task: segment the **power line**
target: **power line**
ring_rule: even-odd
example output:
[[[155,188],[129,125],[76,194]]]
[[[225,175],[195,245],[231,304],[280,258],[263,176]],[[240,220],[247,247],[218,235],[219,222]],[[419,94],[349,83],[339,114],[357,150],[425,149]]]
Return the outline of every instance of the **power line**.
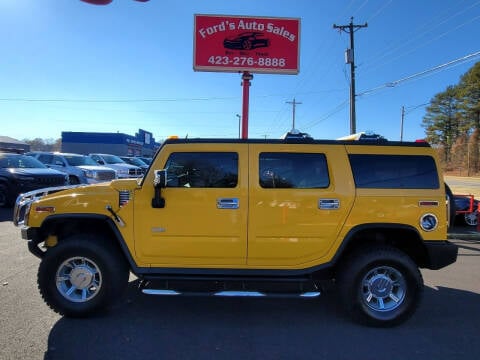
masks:
[[[72,103],[140,103],[169,102],[205,101],[228,100],[238,100],[240,96],[225,97],[213,96],[215,97],[195,98],[169,98],[123,99],[85,99],[51,98],[42,99],[40,98],[0,98],[0,101],[7,102],[49,102]],[[320,94],[329,93],[333,91],[343,91],[343,89],[329,89],[296,93],[302,95]],[[255,99],[262,98],[291,96],[293,93],[283,94],[267,94],[254,96]]]
[[[381,50],[381,52],[376,54],[371,54],[371,58],[375,60],[363,68],[364,70],[378,67],[383,65],[392,61],[391,56],[400,49],[405,48],[411,49],[413,44],[422,37],[427,35],[448,21],[449,21],[460,15],[472,7],[476,6],[480,1],[467,8],[460,7],[461,4],[455,4],[454,7],[448,9],[444,13],[429,17],[430,21],[422,22],[421,26],[415,29],[408,34],[405,34],[405,38],[396,44],[391,42],[389,46]],[[381,62],[383,58],[388,58],[388,60],[379,65],[375,65]],[[396,57],[396,58],[406,55],[403,53]],[[458,9],[462,9],[455,13],[453,12]],[[424,44],[417,46],[417,48],[425,45]],[[450,26],[448,31],[448,32],[452,31]],[[432,38],[432,36],[428,36],[428,40]],[[445,19],[444,15],[448,15]],[[365,62],[369,62],[368,58]],[[436,22],[438,18],[438,22]]]
[[[302,128],[306,129],[309,129],[318,124],[326,120],[337,113],[345,108],[348,102],[348,99],[346,99],[325,115],[321,118],[317,120],[315,120],[307,124]]]
[[[375,60],[368,65],[362,67],[364,74],[369,73],[377,68],[385,65],[414,52],[418,49],[423,47],[472,22],[473,22],[479,18],[479,15],[462,23],[454,27],[445,27],[448,29],[442,33],[438,34],[438,31],[431,35],[428,34],[444,24],[472,8],[480,4],[479,0],[476,3],[444,19],[428,28],[429,23],[424,24],[416,30],[413,34],[396,46],[390,46],[390,49],[383,50],[381,54],[372,56]],[[415,46],[415,42],[422,37],[428,35],[427,41],[421,43]],[[402,48],[408,48],[408,51],[403,51],[398,55],[394,57],[390,56],[392,55]],[[458,8],[459,4],[456,4],[454,9]],[[421,30],[426,28],[426,30],[421,31]]]
[[[24,98],[0,98],[0,101],[11,102],[62,102],[85,103],[121,103],[156,102],[170,102],[193,101],[200,101],[223,100],[227,100],[238,99],[238,97],[213,97],[209,98],[175,98],[141,99],[108,99],[104,100],[96,99],[68,99],[56,98],[46,99]]]
[[[368,19],[367,18],[367,23],[370,22],[376,17],[386,8],[391,4],[393,0],[388,0],[390,1],[386,3],[378,10]]]
[[[451,66],[471,60],[476,57],[480,56],[480,51],[476,52],[465,56],[434,67],[414,74],[391,82],[389,82],[371,89],[366,90],[356,95],[359,96],[366,95],[380,90],[386,88],[390,87],[394,87],[400,84],[417,78],[435,72],[439,71]]]

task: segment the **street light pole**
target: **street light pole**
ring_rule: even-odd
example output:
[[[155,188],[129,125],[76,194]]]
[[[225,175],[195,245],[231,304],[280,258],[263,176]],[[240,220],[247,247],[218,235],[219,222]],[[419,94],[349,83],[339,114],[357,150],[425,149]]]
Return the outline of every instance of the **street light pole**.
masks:
[[[238,117],[238,137],[241,138],[241,115],[237,114],[236,113],[236,117]]]

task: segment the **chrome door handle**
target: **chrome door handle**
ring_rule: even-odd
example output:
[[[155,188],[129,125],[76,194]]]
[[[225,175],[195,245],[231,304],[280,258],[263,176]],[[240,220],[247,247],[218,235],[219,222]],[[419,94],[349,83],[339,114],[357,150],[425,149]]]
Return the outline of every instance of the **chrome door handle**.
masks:
[[[318,204],[318,208],[324,210],[334,210],[339,209],[340,205],[340,200],[338,199],[319,199]]]
[[[239,199],[237,198],[218,198],[217,201],[217,208],[220,209],[238,209],[239,207]]]

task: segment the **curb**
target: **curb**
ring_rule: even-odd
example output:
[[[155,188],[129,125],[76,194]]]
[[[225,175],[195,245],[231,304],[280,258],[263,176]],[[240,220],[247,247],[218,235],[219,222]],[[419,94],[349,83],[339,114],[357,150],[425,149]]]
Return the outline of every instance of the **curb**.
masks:
[[[455,239],[474,240],[480,240],[480,234],[479,232],[475,232],[471,231],[473,232],[463,233],[448,233],[447,235],[447,239]]]

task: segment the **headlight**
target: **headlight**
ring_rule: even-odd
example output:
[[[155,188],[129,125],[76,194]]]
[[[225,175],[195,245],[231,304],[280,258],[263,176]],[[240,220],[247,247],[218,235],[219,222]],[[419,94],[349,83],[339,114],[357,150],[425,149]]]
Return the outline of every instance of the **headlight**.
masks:
[[[83,170],[84,176],[88,178],[95,178],[96,176],[96,172],[91,170]]]
[[[425,231],[432,231],[436,229],[438,224],[438,220],[436,216],[433,214],[428,213],[423,215],[420,220],[420,224],[421,228]]]

